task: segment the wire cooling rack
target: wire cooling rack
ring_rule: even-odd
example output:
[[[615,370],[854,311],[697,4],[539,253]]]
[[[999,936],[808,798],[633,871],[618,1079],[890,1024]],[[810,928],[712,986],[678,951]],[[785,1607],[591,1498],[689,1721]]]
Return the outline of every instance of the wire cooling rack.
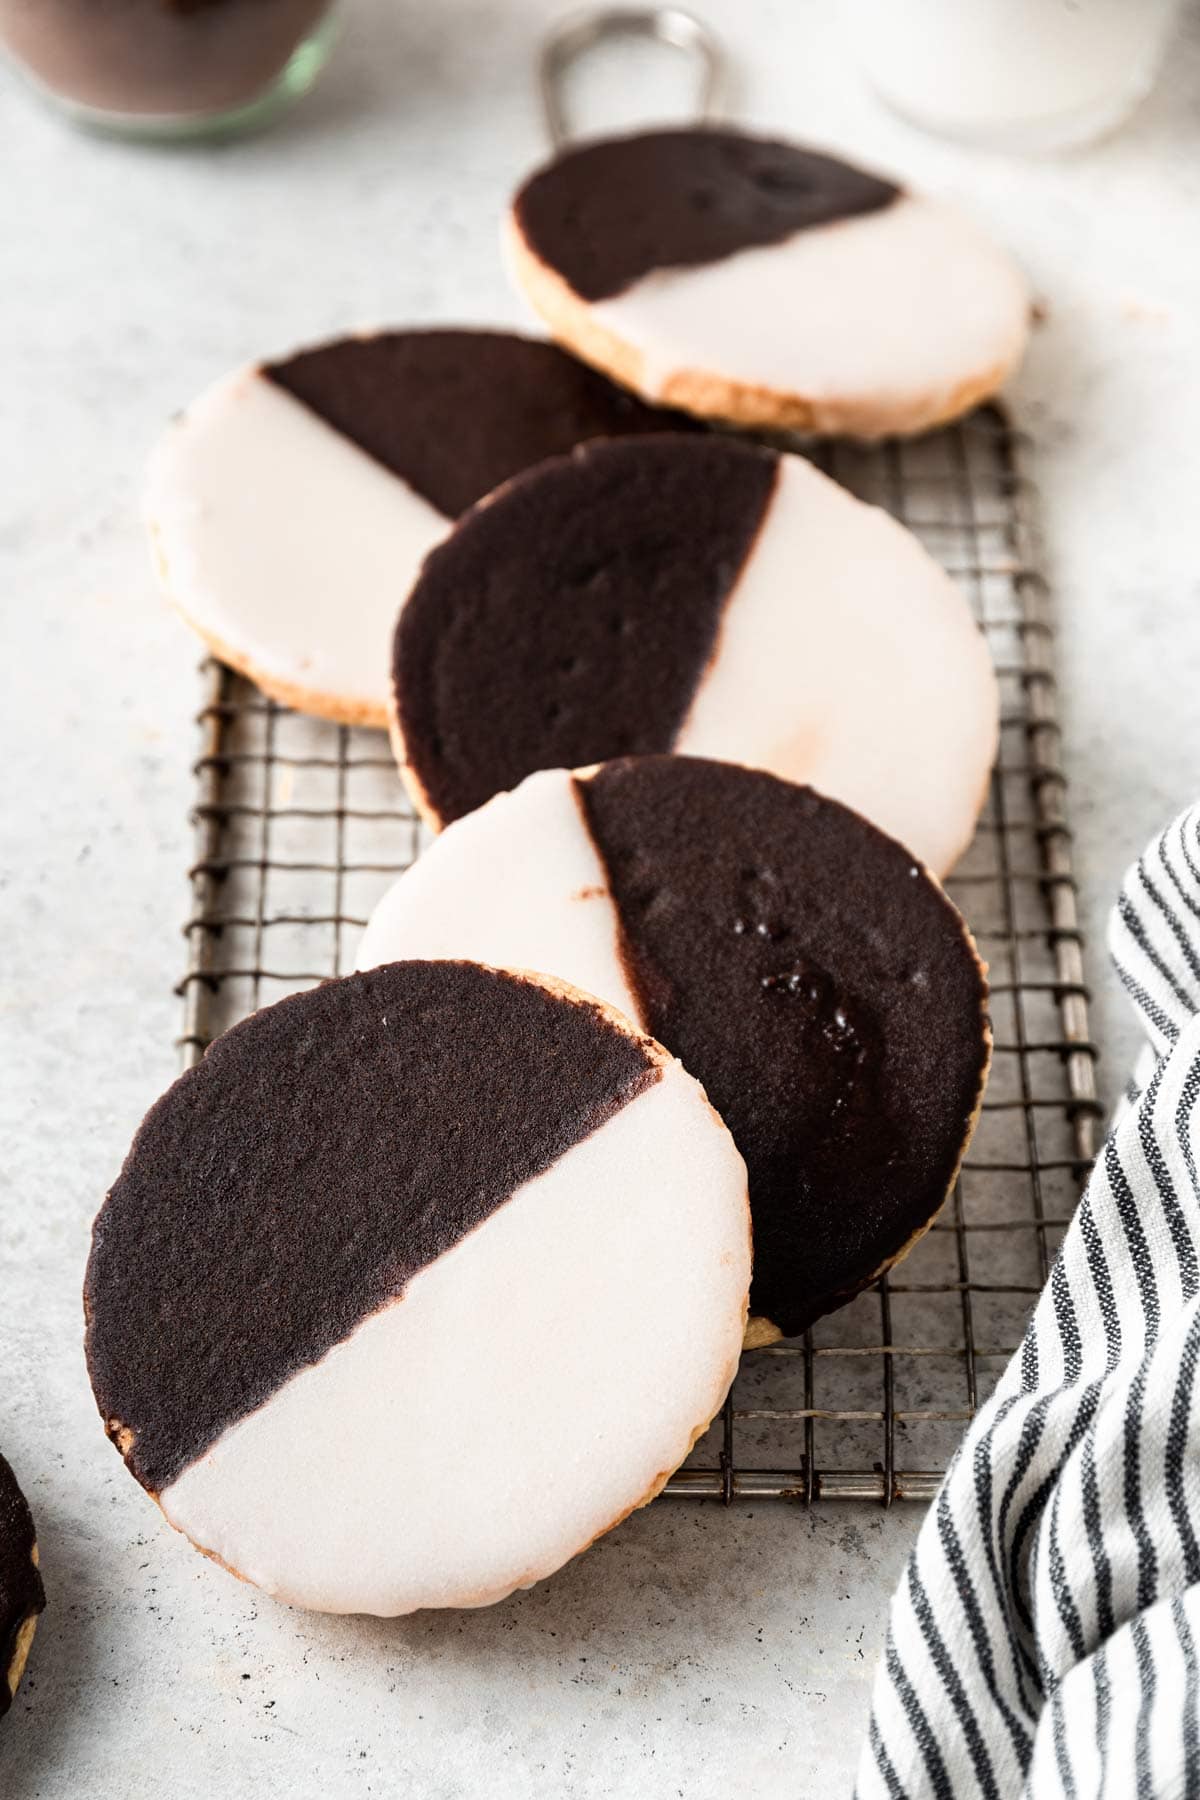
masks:
[[[1001,746],[987,805],[970,849],[947,884],[990,966],[995,1055],[981,1119],[963,1172],[940,1218],[897,1271],[798,1339],[747,1353],[725,1410],[665,1491],[671,1495],[725,1499],[929,1499],[956,1443],[1017,1343],[1092,1159],[1097,1103],[1059,742],[1045,585],[1036,568],[1018,437],[999,408],[985,407],[958,426],[910,443],[806,451],[843,484],[901,517],[965,588],[993,653],[1002,691]],[[259,1006],[352,968],[359,931],[387,885],[419,855],[424,832],[401,787],[384,734],[305,718],[264,699],[247,681],[212,662],[205,664],[190,918],[181,1049],[188,1067],[216,1034]]]

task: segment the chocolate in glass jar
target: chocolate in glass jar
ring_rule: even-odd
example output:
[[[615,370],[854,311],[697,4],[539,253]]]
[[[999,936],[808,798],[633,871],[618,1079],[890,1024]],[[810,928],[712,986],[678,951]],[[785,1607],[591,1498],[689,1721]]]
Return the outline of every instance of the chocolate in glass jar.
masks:
[[[303,91],[320,71],[332,34],[332,0],[0,0],[0,41],[38,85],[90,122],[138,131],[185,132],[253,122],[274,105]]]

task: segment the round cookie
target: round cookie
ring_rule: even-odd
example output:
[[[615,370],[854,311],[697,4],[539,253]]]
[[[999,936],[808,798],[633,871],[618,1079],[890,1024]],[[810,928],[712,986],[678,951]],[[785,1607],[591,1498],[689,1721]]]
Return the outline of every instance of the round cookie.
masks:
[[[24,1669],[40,1613],[45,1609],[45,1594],[39,1570],[36,1534],[30,1510],[8,1462],[0,1454],[0,1717],[8,1710],[16,1694]]]
[[[507,227],[514,278],[556,337],[585,359],[647,398],[749,426],[851,435],[866,439],[919,432],[960,415],[997,390],[1021,359],[1029,330],[1030,295],[1015,265],[954,208],[916,195],[825,154],[725,127],[702,126],[641,133],[571,146],[528,179],[515,197]]]
[[[276,362],[244,368],[218,382],[174,421],[152,459],[144,510],[163,591],[219,657],[284,704],[348,723],[386,725],[388,651],[397,612],[427,551],[467,507],[516,472],[592,437],[676,428],[690,421],[647,407],[551,344],[496,331],[418,330],[346,337]]]
[[[991,1049],[985,975],[964,922],[938,885],[894,842],[838,803],[756,771],[698,759],[649,756],[580,772],[542,771],[447,830],[378,904],[359,949],[360,968],[404,956],[459,956],[547,970],[619,1007],[665,1044],[704,1085],[747,1161],[755,1241],[749,1343],[796,1333],[876,1278],[922,1234],[947,1197],[977,1116]]]
[[[395,1615],[426,1606],[482,1606],[546,1576],[659,1490],[719,1407],[737,1366],[751,1266],[744,1163],[695,1079],[623,1017],[561,984],[456,962],[402,962],[282,1000],[229,1031],[153,1106],[97,1219],[85,1290],[88,1366],[100,1411],[130,1470],[199,1548],[278,1598],[319,1610]]]
[[[397,623],[394,656],[394,746],[415,802],[435,827],[462,816],[539,767],[578,767],[620,755],[674,751],[749,764],[812,785],[864,813],[942,875],[971,840],[998,739],[999,692],[989,653],[958,588],[904,527],[879,509],[863,504],[804,460],[708,433],[595,443],[523,474],[470,512],[428,559]]]

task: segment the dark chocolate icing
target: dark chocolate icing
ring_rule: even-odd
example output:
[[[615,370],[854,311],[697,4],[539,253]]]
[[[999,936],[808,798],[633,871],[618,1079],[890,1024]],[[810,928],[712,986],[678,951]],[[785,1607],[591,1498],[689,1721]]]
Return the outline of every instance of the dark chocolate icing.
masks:
[[[151,1110],[97,1219],[85,1287],[88,1363],[98,1406],[138,1480],[159,1492],[233,1423],[262,1404],[296,1371],[315,1362],[512,1195],[658,1077],[643,1043],[620,1031],[592,1005],[555,996],[533,982],[464,963],[407,962],[339,980],[266,1008],[222,1036]]]
[[[842,805],[763,773],[699,759],[670,757],[617,761],[577,785],[619,912],[628,967],[646,1027],[701,1081],[747,1161],[755,1245],[751,1313],[769,1318],[790,1336],[868,1282],[930,1219],[944,1198],[964,1146],[987,1064],[984,978],[958,912],[902,847]]]
[[[517,225],[528,247],[586,301],[610,299],[653,270],[709,264],[746,249],[776,244],[802,230],[881,209],[898,197],[895,185],[838,160],[785,141],[755,137],[728,128],[698,127],[648,132],[573,146],[529,178],[513,202]]]
[[[34,1523],[28,1505],[6,1460],[0,1454],[0,1716],[7,1711],[11,1703],[8,1675],[15,1657],[18,1633],[28,1618],[44,1610],[45,1598],[41,1576],[32,1558],[36,1542]]]
[[[429,557],[396,628],[393,674],[398,719],[407,759],[442,822],[459,817],[540,767],[579,767],[617,755],[670,750],[713,653],[724,606],[761,527],[778,476],[777,455],[733,440],[700,434],[598,443],[528,472],[466,518]]]
[[[455,518],[499,484],[525,469],[591,438],[696,428],[681,414],[648,406],[551,344],[501,332],[428,329],[341,339],[265,366],[262,373],[395,474],[448,518]]]

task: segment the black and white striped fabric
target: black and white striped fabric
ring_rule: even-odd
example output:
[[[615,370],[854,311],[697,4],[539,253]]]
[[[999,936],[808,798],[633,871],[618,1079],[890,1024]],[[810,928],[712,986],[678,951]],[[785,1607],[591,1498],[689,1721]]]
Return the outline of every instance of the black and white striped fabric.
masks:
[[[1105,1145],[1019,1351],[968,1433],[924,1525],[893,1605],[858,1782],[859,1800],[1030,1796],[1087,1800],[1200,1795],[1200,835],[1200,804],[1174,821],[1130,871],[1113,918],[1110,942],[1120,977],[1138,1009],[1156,1057],[1148,1081]]]

